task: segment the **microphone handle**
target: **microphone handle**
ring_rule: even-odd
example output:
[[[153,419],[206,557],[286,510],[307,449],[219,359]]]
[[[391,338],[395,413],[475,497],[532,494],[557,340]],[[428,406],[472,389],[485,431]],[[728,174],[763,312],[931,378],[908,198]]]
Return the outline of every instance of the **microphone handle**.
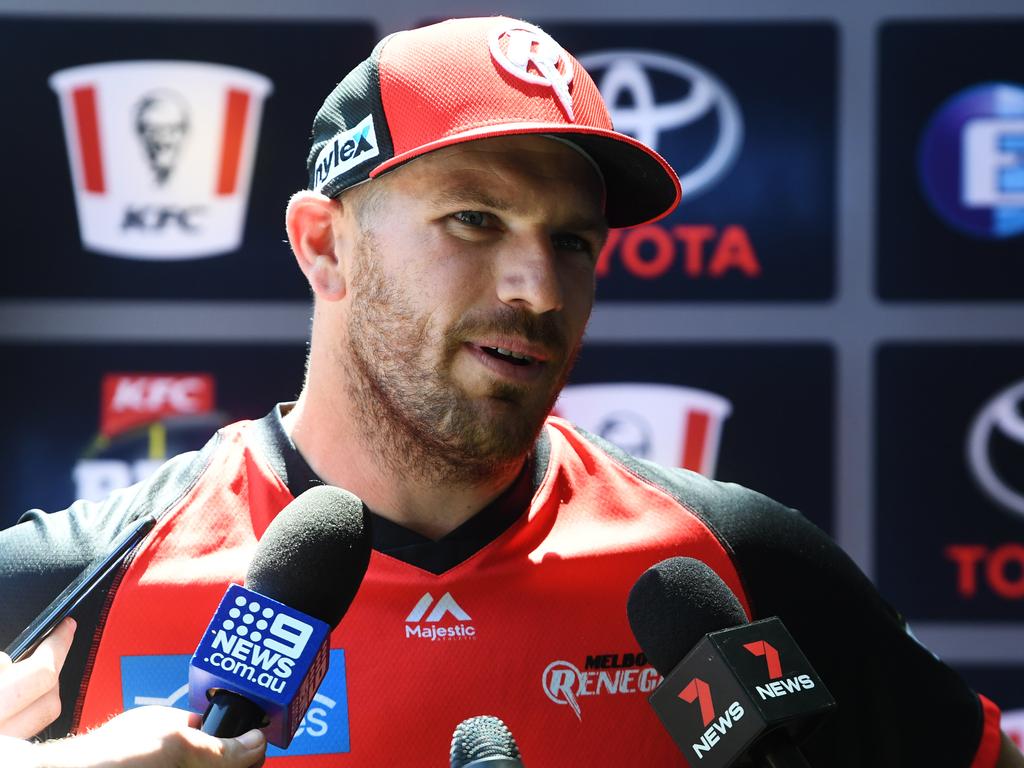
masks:
[[[222,738],[232,738],[265,724],[265,714],[258,706],[242,696],[220,688],[213,695],[202,720],[201,730],[205,733]]]
[[[769,732],[756,742],[749,752],[755,766],[764,766],[764,768],[811,768],[805,757],[793,741],[788,731],[783,728],[778,728]]]

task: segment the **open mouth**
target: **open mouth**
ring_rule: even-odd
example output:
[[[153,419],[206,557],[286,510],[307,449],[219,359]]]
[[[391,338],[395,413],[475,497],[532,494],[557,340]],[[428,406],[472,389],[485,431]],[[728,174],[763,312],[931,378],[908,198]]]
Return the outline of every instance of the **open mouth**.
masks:
[[[529,365],[537,361],[536,359],[527,355],[522,355],[507,349],[496,347],[481,346],[480,348],[486,353],[492,357],[514,365],[523,366]]]

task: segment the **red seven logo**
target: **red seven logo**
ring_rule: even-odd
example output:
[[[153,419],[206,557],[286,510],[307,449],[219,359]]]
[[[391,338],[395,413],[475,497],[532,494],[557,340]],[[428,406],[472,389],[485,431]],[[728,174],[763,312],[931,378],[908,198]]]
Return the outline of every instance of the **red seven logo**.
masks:
[[[699,700],[703,723],[706,727],[714,717],[714,709],[711,697],[710,689],[707,683],[699,678],[694,678],[678,695],[679,698],[691,704],[695,699]]]
[[[766,641],[755,641],[757,642],[746,643],[743,647],[752,654],[756,656],[764,656],[766,660],[770,679],[774,680],[782,677],[782,669],[779,655],[776,649]]]

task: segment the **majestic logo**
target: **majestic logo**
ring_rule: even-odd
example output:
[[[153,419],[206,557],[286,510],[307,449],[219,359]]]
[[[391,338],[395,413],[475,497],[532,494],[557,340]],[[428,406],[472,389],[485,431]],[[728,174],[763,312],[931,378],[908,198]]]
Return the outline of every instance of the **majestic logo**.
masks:
[[[1024,379],[998,393],[987,402],[975,417],[968,434],[967,445],[968,464],[975,479],[983,491],[996,503],[1007,510],[1024,517],[1024,474],[1021,470],[1021,459],[1024,455]],[[998,456],[1013,453],[1017,460],[998,461]]]
[[[103,255],[134,259],[171,260],[211,257],[236,250],[241,244],[263,100],[272,88],[271,81],[255,72],[217,64],[185,61],[121,61],[79,66],[53,73],[49,83],[59,98],[76,199],[82,246]]]
[[[1024,233],[1024,87],[1015,84],[994,82],[977,85],[956,93],[939,107],[925,129],[919,152],[919,173],[925,196],[942,219],[954,228],[966,234],[985,239],[1004,239]]]
[[[743,119],[737,101],[726,85],[713,74],[695,63],[668,54],[642,50],[623,49],[593,52],[580,57],[581,64],[592,74],[607,105],[616,129],[629,134],[656,150],[664,133],[685,128],[712,114],[717,122],[717,136],[709,151],[694,165],[683,172],[680,179],[686,200],[691,200],[717,183],[730,170],[743,144]],[[673,79],[682,86],[684,95],[670,101],[658,101],[655,95],[654,80],[659,77]]]
[[[329,668],[287,751],[272,746],[268,747],[267,756],[346,753],[350,751],[350,739],[345,656],[344,650],[337,649],[330,652]],[[124,710],[153,704],[188,709],[188,677],[189,655],[148,655],[121,657],[121,668],[123,704]]]
[[[181,95],[169,90],[146,93],[140,101],[136,110],[135,124],[137,134],[141,142],[158,184],[163,185],[174,168],[189,129],[189,113],[187,104]]]
[[[723,424],[731,412],[731,404],[723,397],[706,391],[672,385],[638,383],[616,384],[597,384],[569,385],[562,391],[553,412],[608,440],[634,456],[663,464],[690,469],[710,477],[714,475]]]
[[[405,634],[407,638],[415,637],[436,641],[440,639],[460,639],[476,637],[476,629],[469,614],[457,603],[450,593],[446,591],[435,604],[433,596],[429,592],[423,595],[406,618]],[[445,622],[446,616],[451,618]]]
[[[646,665],[646,657],[642,654],[624,654],[620,662],[619,656],[587,656],[584,671],[569,661],[559,660],[551,662],[542,673],[542,687],[547,698],[556,704],[568,706],[578,719],[583,720],[579,698],[608,695],[648,694],[656,689],[662,678],[652,667]]]
[[[314,184],[317,189],[322,189],[330,182],[362,163],[380,155],[372,115],[368,115],[352,128],[339,133],[322,148],[317,157],[314,174]]]
[[[523,21],[513,21],[493,27],[489,36],[490,52],[495,62],[511,75],[525,82],[551,88],[570,121],[575,121],[572,105],[572,99],[569,87],[573,77],[573,64],[568,54],[553,38],[536,26]]]

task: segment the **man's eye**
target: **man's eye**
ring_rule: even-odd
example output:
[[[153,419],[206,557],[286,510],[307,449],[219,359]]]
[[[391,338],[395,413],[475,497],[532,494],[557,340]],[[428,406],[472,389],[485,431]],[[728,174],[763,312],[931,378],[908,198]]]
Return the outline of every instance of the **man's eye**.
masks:
[[[552,236],[552,242],[555,248],[559,250],[567,250],[585,252],[591,251],[591,244],[584,238],[571,234],[561,233]]]
[[[488,221],[488,215],[479,211],[461,211],[452,215],[454,219],[461,223],[471,227],[483,227]]]

